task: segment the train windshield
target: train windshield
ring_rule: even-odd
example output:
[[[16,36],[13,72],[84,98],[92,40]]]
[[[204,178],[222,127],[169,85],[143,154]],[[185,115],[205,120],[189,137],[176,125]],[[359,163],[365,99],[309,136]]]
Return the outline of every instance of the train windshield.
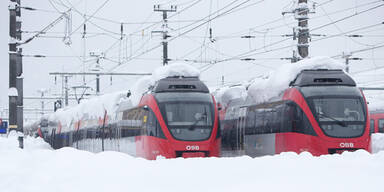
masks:
[[[319,123],[320,126],[326,135],[333,137],[345,138],[356,137],[361,136],[364,132],[366,117],[363,103],[361,98],[341,98],[323,97],[318,98],[313,98],[308,100],[312,103],[312,110]]]
[[[347,138],[358,137],[364,134],[367,114],[363,97],[360,91],[356,87],[340,86],[322,86],[318,87],[304,87],[300,89],[306,99],[314,115],[323,131],[327,136],[341,138]]]
[[[160,109],[168,128],[175,139],[189,141],[199,141],[208,139],[210,136],[213,128],[214,118],[214,111],[212,99],[210,95],[206,93],[182,93],[175,92],[171,93],[157,93],[155,96],[159,104]]]

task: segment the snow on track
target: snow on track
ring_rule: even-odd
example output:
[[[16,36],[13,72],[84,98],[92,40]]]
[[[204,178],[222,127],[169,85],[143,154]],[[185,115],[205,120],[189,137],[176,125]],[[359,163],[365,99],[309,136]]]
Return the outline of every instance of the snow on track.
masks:
[[[281,192],[298,191],[347,191],[352,192],[357,191],[382,192],[381,182],[384,178],[384,151],[373,154],[364,151],[350,152],[345,152],[341,155],[326,155],[318,157],[314,157],[308,153],[297,154],[293,153],[283,153],[278,155],[255,158],[246,157],[228,158],[160,159],[153,161],[137,158],[118,152],[104,152],[95,154],[70,148],[64,148],[57,150],[52,150],[43,143],[41,139],[26,138],[26,150],[17,149],[16,135],[8,138],[0,137],[0,191],[5,192],[82,192],[86,191],[93,192],[111,191],[115,192],[140,191],[165,191],[169,192],[178,191],[186,192],[207,191],[218,191],[222,192],[231,191],[277,191]]]

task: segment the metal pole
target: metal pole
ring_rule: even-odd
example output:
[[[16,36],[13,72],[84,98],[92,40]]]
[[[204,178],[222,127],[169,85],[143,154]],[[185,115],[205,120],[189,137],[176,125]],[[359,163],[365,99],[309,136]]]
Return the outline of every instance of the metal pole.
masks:
[[[42,90],[41,95],[41,100],[42,98],[41,103],[41,116],[44,116],[44,109],[45,105],[44,107],[45,102],[44,104],[44,98],[43,100],[44,96],[44,92]]]
[[[350,58],[346,57],[346,72],[349,73],[349,59]]]
[[[167,39],[169,36],[168,37],[167,24],[167,12],[176,12],[177,7],[172,5],[170,8],[171,9],[164,9],[159,5],[155,5],[154,7],[154,11],[161,12],[162,12],[163,20],[162,31],[156,31],[154,32],[161,33],[162,33],[162,37],[163,53],[163,66],[168,65],[168,60],[169,62],[168,55],[168,44]]]
[[[105,123],[107,116],[107,112],[105,109],[104,115],[102,128],[102,132],[101,136],[102,140],[102,151],[104,151],[104,139],[105,129],[105,125],[106,121]]]
[[[100,76],[98,73],[96,76],[96,95],[99,95],[100,93]]]
[[[68,106],[68,76],[64,76],[65,86],[64,90],[65,88],[65,106]]]
[[[163,43],[162,41],[163,47],[163,66],[168,65],[168,44],[167,39],[168,33],[166,28],[167,26],[167,11],[164,10],[163,13]]]
[[[9,27],[10,31],[9,33],[10,37],[9,48],[9,89],[10,87],[9,96],[9,128],[20,132],[21,133],[18,139],[20,148],[23,148],[23,87],[22,64],[22,49],[18,47],[19,43],[17,43],[21,41],[21,19],[20,0],[10,0],[9,10],[10,16],[10,23]]]
[[[308,16],[309,10],[307,6],[307,0],[298,0],[299,4],[297,10],[298,14],[297,12],[298,18],[297,17],[298,23],[298,28],[299,26],[298,33],[298,52],[301,57],[302,58],[306,58],[308,55],[308,41],[309,37],[308,22]]]

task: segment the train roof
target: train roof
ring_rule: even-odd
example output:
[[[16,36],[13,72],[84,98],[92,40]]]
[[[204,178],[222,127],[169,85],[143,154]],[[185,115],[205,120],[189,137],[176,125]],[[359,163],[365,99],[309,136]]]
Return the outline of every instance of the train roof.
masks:
[[[156,84],[153,89],[153,92],[157,93],[166,92],[198,92],[209,93],[209,90],[207,86],[197,77],[193,76],[194,77],[174,76],[170,76],[172,77],[167,77],[159,80]]]
[[[290,84],[290,86],[297,86],[301,87],[308,86],[328,86],[332,85],[351,86],[356,86],[356,84],[354,80],[347,74],[342,70],[340,69],[305,69],[300,72],[297,76]]]

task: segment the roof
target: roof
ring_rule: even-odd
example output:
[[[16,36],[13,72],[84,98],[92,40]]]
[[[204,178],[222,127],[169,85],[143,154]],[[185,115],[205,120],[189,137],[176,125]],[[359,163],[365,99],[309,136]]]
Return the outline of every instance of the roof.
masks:
[[[306,86],[326,86],[333,85],[352,86],[356,86],[356,84],[354,80],[347,74],[342,70],[338,69],[311,69],[309,70],[305,69],[307,70],[302,70],[297,76],[290,84],[290,86],[297,86],[301,87]]]
[[[155,86],[154,86],[153,90],[155,93],[166,92],[198,92],[209,93],[209,90],[207,86],[197,77],[191,77],[177,76],[173,76],[171,77],[167,77],[159,80]]]

